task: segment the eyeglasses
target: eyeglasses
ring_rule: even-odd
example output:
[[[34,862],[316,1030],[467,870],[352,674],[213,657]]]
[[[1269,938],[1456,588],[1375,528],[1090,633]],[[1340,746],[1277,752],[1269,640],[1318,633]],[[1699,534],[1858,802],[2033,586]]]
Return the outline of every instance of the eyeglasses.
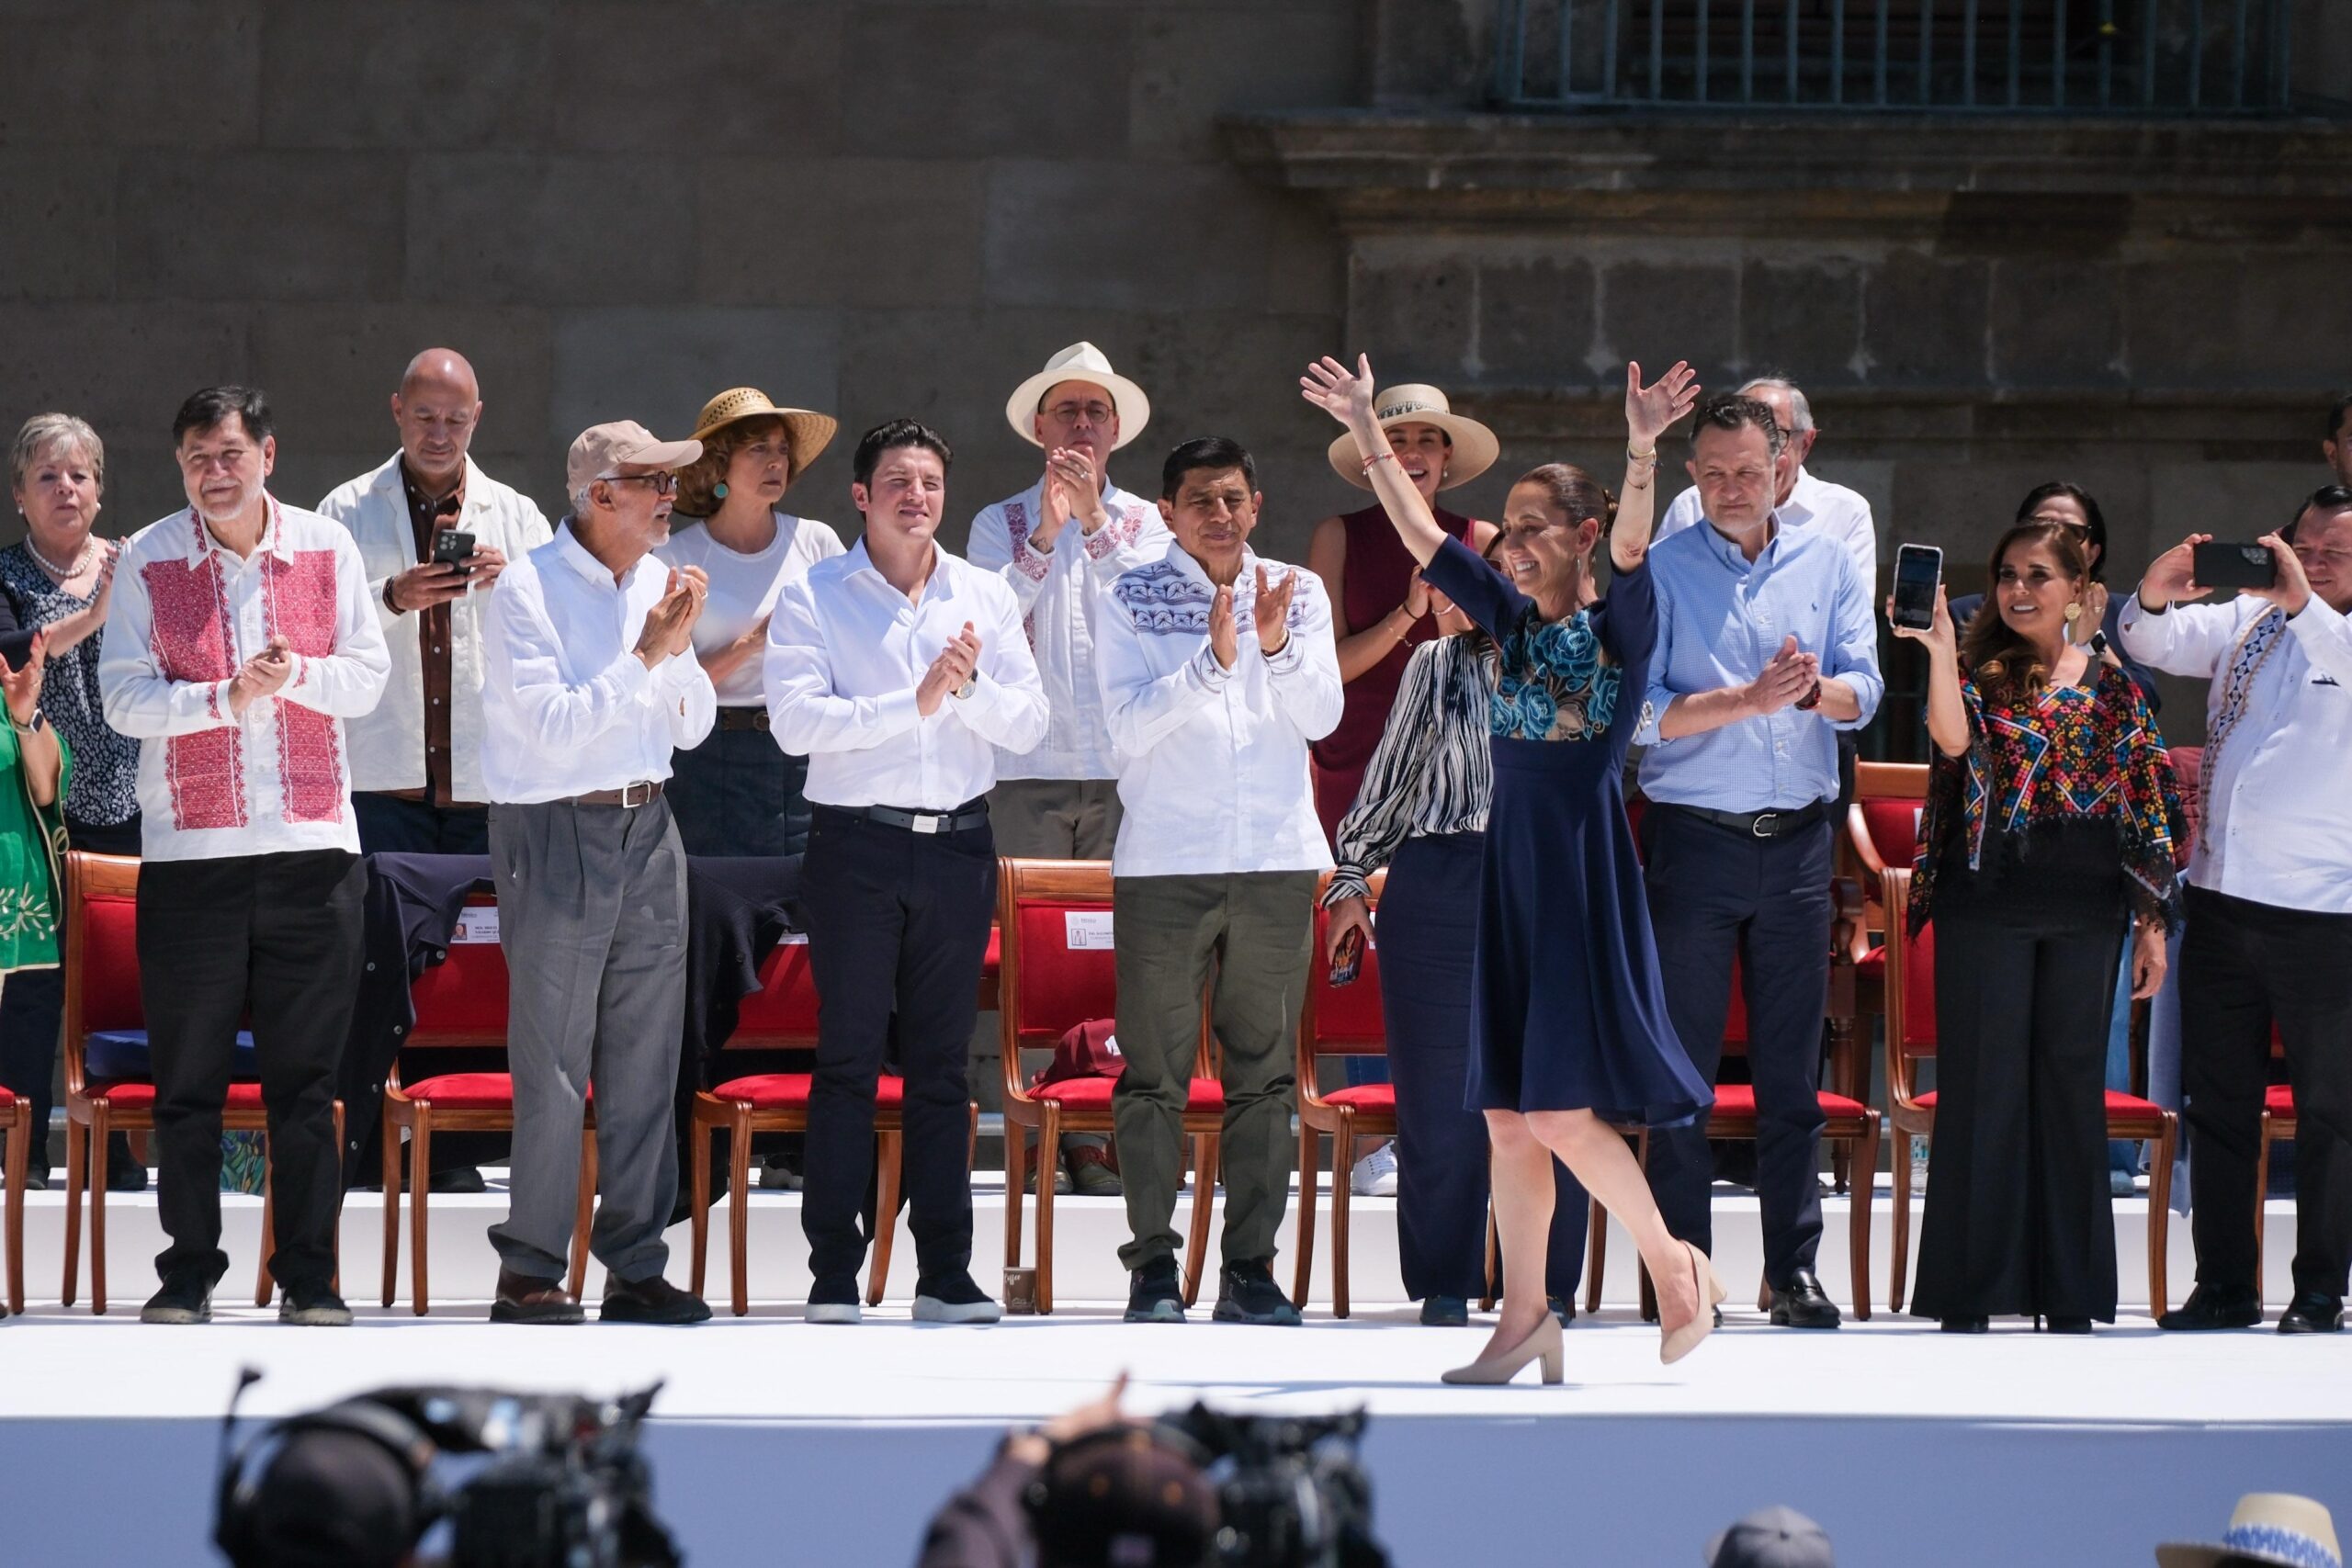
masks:
[[[1106,424],[1114,417],[1115,410],[1109,404],[1100,401],[1079,402],[1069,401],[1051,406],[1045,411],[1047,416],[1064,424],[1076,424],[1082,419],[1087,423],[1097,425]]]
[[[600,481],[611,483],[639,482],[648,484],[656,496],[673,495],[678,488],[677,476],[670,471],[645,475],[598,475]]]

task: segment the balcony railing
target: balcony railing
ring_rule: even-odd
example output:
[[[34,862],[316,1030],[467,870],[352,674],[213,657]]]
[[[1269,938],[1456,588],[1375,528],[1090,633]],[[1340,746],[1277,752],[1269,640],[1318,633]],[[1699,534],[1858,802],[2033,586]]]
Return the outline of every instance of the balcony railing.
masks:
[[[1502,0],[1495,90],[1498,102],[1514,108],[1629,108],[2171,116],[2283,115],[2291,108],[2290,43],[2296,6],[2315,0]]]

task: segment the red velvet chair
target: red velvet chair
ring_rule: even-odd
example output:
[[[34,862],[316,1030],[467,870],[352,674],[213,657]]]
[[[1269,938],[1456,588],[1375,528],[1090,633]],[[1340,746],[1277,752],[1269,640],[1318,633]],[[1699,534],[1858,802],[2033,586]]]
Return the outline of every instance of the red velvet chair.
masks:
[[[701,1294],[706,1276],[711,1190],[711,1140],[722,1129],[729,1134],[730,1271],[733,1314],[740,1316],[748,1313],[748,1201],[752,1137],[762,1133],[805,1133],[814,1078],[810,1073],[766,1073],[735,1077],[696,1095],[692,1111],[692,1289]],[[813,1049],[818,1031],[818,997],[805,941],[780,942],[761,967],[762,988],[743,998],[728,1049]],[[875,1118],[876,1146],[876,1209],[865,1303],[876,1305],[885,1293],[895,1236],[903,1155],[903,1079],[886,1074],[877,1079]],[[993,978],[983,976],[984,994]]]
[[[138,859],[69,851],[65,858],[65,934],[63,1041],[67,1118],[67,1195],[61,1304],[73,1305],[78,1284],[81,1213],[85,1184],[90,1213],[92,1313],[103,1315],[107,1305],[106,1224],[107,1145],[111,1132],[152,1133],[156,1093],[152,1078],[93,1079],[85,1070],[88,1040],[105,1031],[141,1031],[145,1028],[135,939]],[[231,1083],[220,1120],[223,1131],[268,1132],[259,1082],[243,1080]],[[274,1247],[273,1210],[266,1177],[255,1305],[267,1305],[274,1284],[267,1263]],[[342,1146],[344,1107],[338,1099],[334,1109],[336,1147]]]
[[[34,1136],[29,1102],[0,1086],[0,1126],[6,1134],[5,1173],[5,1246],[8,1287],[8,1306],[11,1313],[21,1314],[25,1309],[23,1244],[24,1195],[27,1184],[29,1150]]]
[[[1069,1028],[1115,1014],[1115,953],[1110,948],[1072,947],[1068,917],[1111,912],[1112,881],[1109,863],[1004,859],[1000,865],[998,925],[1001,940],[1000,1012],[1006,1152],[1006,1268],[1018,1267],[1022,1252],[1023,1190],[1031,1160],[1025,1134],[1035,1131],[1037,1144],[1036,1311],[1051,1312],[1054,1224],[1053,1165],[1063,1132],[1115,1134],[1111,1107],[1113,1078],[1076,1078],[1030,1089],[1021,1065],[1022,1050],[1051,1049]],[[1182,1123],[1193,1151],[1193,1197],[1182,1299],[1189,1305],[1197,1300],[1205,1253],[1224,1108],[1223,1085],[1211,1072],[1205,1007],[1203,1037]]]
[[[1889,964],[1886,1061],[1891,1118],[1898,1144],[1894,1160],[1894,1228],[1889,1300],[1891,1310],[1901,1311],[1907,1288],[1912,1173],[1908,1137],[1932,1139],[1937,1094],[1917,1092],[1917,1062],[1935,1056],[1937,1045],[1933,925],[1914,939],[1903,935],[1902,911],[1906,908],[1912,871],[1890,866],[1883,874],[1883,903],[1894,920],[1888,943],[1900,956]],[[2107,1090],[2105,1101],[2109,1138],[2146,1139],[2154,1142],[2147,1229],[2151,1315],[2162,1315],[2167,1305],[2165,1254],[2171,1179],[2177,1129],[2175,1114],[2145,1100],[2117,1090]]]
[[[1302,1304],[1307,1300],[1314,1243],[1320,1137],[1333,1138],[1332,1231],[1334,1316],[1345,1318],[1350,1311],[1351,1172],[1360,1139],[1394,1138],[1397,1132],[1394,1085],[1388,1082],[1347,1087],[1325,1095],[1319,1091],[1317,1062],[1321,1055],[1385,1055],[1387,1047],[1376,948],[1367,943],[1358,978],[1349,987],[1332,987],[1327,956],[1328,912],[1317,904],[1315,919],[1315,943],[1297,1037],[1296,1076],[1300,1122],[1299,1199],[1293,1299]],[[1376,908],[1385,886],[1385,870],[1372,877],[1371,902]],[[1317,890],[1329,886],[1328,873]]]
[[[514,1112],[513,1080],[505,1071],[435,1074],[413,1084],[402,1083],[397,1064],[386,1082],[382,1113],[383,1245],[380,1303],[390,1308],[396,1295],[401,1177],[401,1139],[405,1131],[410,1144],[408,1168],[416,1178],[430,1170],[431,1141],[435,1131],[512,1133]],[[412,987],[416,1019],[402,1049],[505,1046],[510,982],[503,950],[496,941],[452,942],[445,961],[424,970]],[[595,1183],[593,1089],[582,1133],[582,1169],[567,1288],[577,1297],[583,1285]],[[413,1178],[409,1183],[413,1312],[417,1316],[428,1314],[429,1180]],[[492,895],[469,896],[469,908],[495,908]]]

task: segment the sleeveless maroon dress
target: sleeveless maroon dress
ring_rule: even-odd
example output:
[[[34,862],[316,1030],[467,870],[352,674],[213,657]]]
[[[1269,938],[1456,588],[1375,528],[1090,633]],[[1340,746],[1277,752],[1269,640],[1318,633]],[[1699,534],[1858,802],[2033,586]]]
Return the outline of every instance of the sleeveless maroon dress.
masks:
[[[1338,828],[1355,797],[1367,764],[1380,739],[1412,649],[1436,636],[1433,617],[1425,617],[1376,664],[1345,685],[1343,713],[1337,728],[1312,746],[1317,813],[1329,840],[1336,844]],[[1347,548],[1336,636],[1341,639],[1377,622],[1404,601],[1416,563],[1383,508],[1376,504],[1342,515]],[[1472,519],[1434,506],[1436,520],[1448,535],[1467,544]]]

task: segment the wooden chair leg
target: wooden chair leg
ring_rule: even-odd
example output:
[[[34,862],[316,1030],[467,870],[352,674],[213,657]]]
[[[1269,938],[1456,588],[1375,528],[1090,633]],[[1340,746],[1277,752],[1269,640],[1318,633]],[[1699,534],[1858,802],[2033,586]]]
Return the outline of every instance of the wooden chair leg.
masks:
[[[739,1103],[735,1108],[730,1129],[729,1258],[732,1312],[738,1317],[748,1314],[748,1198],[752,1138],[750,1108]]]
[[[1035,1169],[1036,1214],[1036,1303],[1039,1315],[1050,1314],[1053,1303],[1054,1179],[1061,1134],[1059,1106],[1046,1101],[1041,1116],[1037,1145],[1031,1164]]]
[[[413,1313],[420,1317],[429,1314],[429,1287],[427,1265],[429,1218],[429,1178],[433,1116],[429,1105],[419,1104],[413,1107],[409,1155],[409,1218],[412,1260]]]
[[[1868,1321],[1871,1315],[1871,1294],[1868,1284],[1871,1223],[1871,1201],[1881,1136],[1879,1121],[1875,1113],[1865,1120],[1863,1134],[1852,1149],[1855,1178],[1849,1191],[1849,1260],[1856,1320]]]
[[[110,1120],[102,1107],[96,1110],[89,1129],[89,1148],[86,1165],[89,1180],[91,1306],[93,1315],[103,1315],[107,1309],[107,1279],[106,1199],[107,1188],[107,1162]]]
[[[339,1168],[334,1195],[333,1227],[330,1235],[331,1263],[330,1289],[338,1296],[342,1295],[340,1272],[341,1215],[344,1195]],[[335,1147],[339,1153],[345,1146],[345,1106],[339,1098],[333,1104]]]
[[[1480,1311],[1487,1312],[1494,1309],[1498,1286],[1499,1266],[1498,1225],[1490,1199],[1487,1213],[1484,1269],[1484,1292],[1480,1301]]]
[[[1300,1124],[1298,1216],[1295,1229],[1295,1265],[1293,1300],[1303,1308],[1309,1292],[1312,1257],[1315,1246],[1317,1189],[1319,1182],[1319,1134],[1306,1123],[1302,1115]]]
[[[1221,1140],[1217,1134],[1203,1134],[1193,1139],[1193,1193],[1187,1244],[1187,1265],[1183,1301],[1188,1308],[1197,1303],[1205,1271],[1206,1250],[1219,1166]]]
[[[399,1211],[401,1201],[401,1129],[391,1115],[386,1114],[381,1132],[382,1227],[382,1254],[380,1274],[381,1306],[390,1310],[396,1297],[400,1224]]]
[[[1008,1270],[1020,1267],[1023,1243],[1025,1172],[1028,1163],[1027,1129],[1007,1119],[1004,1123],[1003,1141],[1004,1152],[1005,1205],[1004,1226],[1005,1253],[1004,1265]]]
[[[598,1153],[594,1125],[582,1127],[580,1177],[574,1230],[571,1241],[567,1288],[570,1294],[579,1300],[584,1287],[590,1240],[594,1216],[594,1200],[599,1179]]]
[[[267,1307],[271,1298],[274,1283],[271,1263],[275,1247],[274,1218],[274,1167],[268,1135],[265,1131],[263,1138],[264,1177],[262,1222],[254,1303],[258,1308]]]
[[[2168,1309],[2168,1240],[2169,1205],[2174,1161],[2178,1134],[2177,1115],[2167,1111],[2154,1145],[2149,1194],[2150,1213],[2148,1225],[2150,1316],[2161,1317]]]
[[[1907,1292],[1907,1274],[1913,1184],[1913,1168],[1910,1144],[1913,1134],[1896,1128],[1894,1151],[1890,1161],[1893,1192],[1889,1310],[1898,1314],[1903,1310]]]
[[[698,1297],[704,1294],[707,1247],[712,1129],[697,1120],[690,1123],[691,1238],[690,1291]]]
[[[1601,1301],[1604,1280],[1609,1217],[1607,1212],[1597,1198],[1590,1201],[1588,1228],[1588,1260],[1585,1310],[1589,1314],[1597,1312]]]
[[[2264,1291],[2264,1254],[2267,1226],[2267,1200],[2270,1155],[2273,1140],[2273,1125],[2270,1112],[2266,1110],[2262,1114],[2259,1126],[2254,1201],[2255,1276],[2257,1313],[2262,1309]]]
[[[867,1305],[879,1305],[886,1291],[895,1237],[897,1215],[901,1188],[904,1143],[903,1131],[876,1131],[876,1195],[871,1258],[865,1300]]]
[[[69,1119],[66,1131],[67,1190],[61,1305],[69,1308],[74,1303],[78,1291],[85,1151],[85,1128]]]
[[[15,1106],[15,1120],[8,1133],[5,1174],[0,1176],[6,1186],[5,1250],[8,1286],[8,1308],[12,1314],[21,1315],[25,1309],[25,1284],[23,1242],[24,1205],[29,1150],[32,1134],[29,1106],[21,1100]]]
[[[1341,1130],[1333,1139],[1332,1260],[1333,1315],[1341,1320],[1349,1316],[1349,1281],[1351,1257],[1351,1176],[1358,1140],[1348,1119],[1341,1119]]]

